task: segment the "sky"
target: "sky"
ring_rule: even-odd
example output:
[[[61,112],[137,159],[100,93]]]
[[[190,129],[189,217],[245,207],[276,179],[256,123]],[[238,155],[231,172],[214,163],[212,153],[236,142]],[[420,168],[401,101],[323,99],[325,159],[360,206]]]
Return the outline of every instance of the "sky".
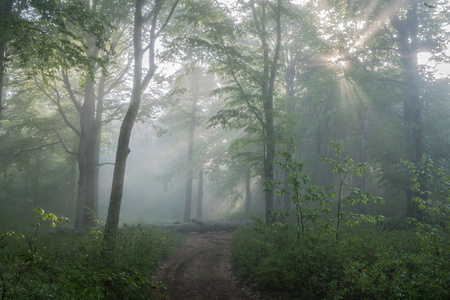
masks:
[[[439,63],[435,61],[431,60],[431,53],[427,52],[418,53],[418,63],[421,65],[425,65],[435,70],[434,75],[435,79],[446,78],[450,78],[450,63]],[[292,3],[302,6],[312,0],[291,0]],[[217,0],[217,1],[226,5],[234,4],[237,0]],[[450,44],[446,52],[447,57],[450,57]],[[450,31],[450,28],[445,28],[445,30]]]

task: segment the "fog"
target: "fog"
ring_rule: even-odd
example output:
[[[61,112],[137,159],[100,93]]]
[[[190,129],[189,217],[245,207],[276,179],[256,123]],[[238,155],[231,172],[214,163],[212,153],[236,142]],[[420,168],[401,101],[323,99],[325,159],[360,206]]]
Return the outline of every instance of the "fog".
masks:
[[[152,127],[145,124],[136,124],[130,144],[131,151],[128,157],[121,214],[121,224],[147,224],[173,222],[179,222],[183,220],[186,190],[187,166],[186,166],[188,142],[187,132],[173,132],[169,131],[162,136],[158,136],[156,131]],[[220,176],[217,170],[205,171],[203,205],[203,220],[223,220],[229,218],[231,214],[244,211],[244,204],[245,190],[244,181],[238,182],[226,193],[219,190],[225,188],[213,180],[212,175]],[[109,165],[101,166],[100,177],[99,204],[99,218],[105,220],[110,198],[113,166]],[[196,213],[198,189],[198,175],[194,175],[193,188],[192,219],[196,218]],[[227,155],[230,142],[222,140],[220,149],[216,153],[219,157]],[[106,162],[114,161],[114,152],[110,150],[102,154],[101,161]],[[254,193],[261,189],[258,179],[253,179],[253,189]],[[258,203],[253,203],[256,208],[262,209],[263,205],[261,198]]]
[[[286,151],[305,164],[304,170],[313,184],[325,189],[338,183],[339,177],[323,160],[351,158],[354,163],[365,163],[364,176],[349,175],[346,184],[385,197],[386,206],[367,205],[367,209],[393,218],[408,215],[412,196],[404,161],[420,166],[426,156],[447,171],[450,159],[449,46],[448,4],[411,6],[395,0],[387,6],[376,0],[369,5],[360,1],[338,5],[323,1],[301,0],[281,3],[276,15],[274,6],[248,1],[223,0],[184,4],[173,9],[165,6],[153,23],[144,18],[140,54],[136,56],[131,42],[134,37],[134,3],[98,2],[104,15],[94,18],[79,17],[92,23],[90,27],[50,27],[35,8],[12,6],[17,22],[30,21],[27,34],[22,36],[12,27],[7,39],[0,36],[1,55],[0,90],[0,205],[6,224],[15,221],[15,216],[31,217],[35,206],[80,220],[76,227],[90,227],[87,211],[93,211],[105,222],[110,201],[119,132],[132,99],[138,56],[143,55],[141,71],[152,76],[143,93],[129,147],[120,213],[120,224],[186,222],[185,206],[191,200],[190,219],[214,220],[247,219],[266,214],[268,208],[278,211],[289,208],[289,171],[282,168]],[[334,141],[341,141],[343,149],[338,158],[330,147]],[[28,40],[36,26],[44,29],[32,40]],[[197,203],[202,194],[201,217],[197,215]],[[152,11],[147,3],[143,10],[145,15]],[[98,9],[87,2],[93,15]],[[251,193],[250,208],[244,204]],[[49,43],[47,34],[56,34]],[[112,24],[102,23],[105,16]],[[414,14],[415,22],[406,22]],[[406,25],[417,26],[405,31]]]

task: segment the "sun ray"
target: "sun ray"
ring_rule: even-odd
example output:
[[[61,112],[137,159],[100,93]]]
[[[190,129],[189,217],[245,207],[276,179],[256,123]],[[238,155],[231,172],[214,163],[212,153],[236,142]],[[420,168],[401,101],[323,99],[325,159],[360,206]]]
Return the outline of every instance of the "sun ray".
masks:
[[[362,47],[368,41],[376,35],[381,29],[385,27],[386,20],[390,19],[397,11],[400,4],[399,1],[393,1],[370,23],[368,17],[366,23],[368,26],[361,34],[352,46],[352,48],[358,49]],[[371,7],[372,10],[375,10],[377,5],[379,1],[373,1]],[[371,15],[368,12],[367,16]]]

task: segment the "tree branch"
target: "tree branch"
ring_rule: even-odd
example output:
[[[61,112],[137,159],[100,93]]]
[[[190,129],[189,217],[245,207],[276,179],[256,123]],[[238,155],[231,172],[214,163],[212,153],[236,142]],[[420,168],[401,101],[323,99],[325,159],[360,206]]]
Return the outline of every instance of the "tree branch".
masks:
[[[78,111],[81,114],[82,106],[75,96],[69,80],[67,72],[68,72],[66,68],[62,68],[62,73],[64,85],[69,95],[72,102]]]
[[[56,105],[58,111],[64,122],[77,136],[81,136],[81,132],[69,121],[60,103],[60,96],[59,92],[54,86],[50,85],[47,85],[56,93],[57,97],[56,99],[51,96],[39,83],[36,79],[35,82],[39,89],[47,96],[50,101]]]

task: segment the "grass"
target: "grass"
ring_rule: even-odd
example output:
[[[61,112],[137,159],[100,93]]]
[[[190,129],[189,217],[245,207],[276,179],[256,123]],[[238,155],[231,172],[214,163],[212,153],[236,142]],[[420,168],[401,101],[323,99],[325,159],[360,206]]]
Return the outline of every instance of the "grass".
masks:
[[[257,288],[271,291],[281,299],[450,299],[450,259],[448,234],[439,242],[440,252],[435,252],[436,246],[424,241],[414,231],[402,230],[383,231],[379,229],[360,227],[343,230],[341,240],[337,242],[331,235],[310,235],[308,239],[297,240],[297,232],[288,227],[278,227],[259,225],[252,228],[243,228],[235,234],[231,242],[231,259],[234,271],[245,281]]]
[[[153,275],[160,262],[174,251],[179,245],[181,241],[181,235],[172,230],[155,227],[133,227],[119,231],[117,239],[117,248],[105,255],[102,249],[102,230],[98,228],[92,228],[89,232],[77,233],[44,229],[40,226],[28,232],[19,234],[10,232],[0,235],[0,299],[146,299],[159,296],[154,294],[155,289],[162,287],[163,283],[154,280]]]

